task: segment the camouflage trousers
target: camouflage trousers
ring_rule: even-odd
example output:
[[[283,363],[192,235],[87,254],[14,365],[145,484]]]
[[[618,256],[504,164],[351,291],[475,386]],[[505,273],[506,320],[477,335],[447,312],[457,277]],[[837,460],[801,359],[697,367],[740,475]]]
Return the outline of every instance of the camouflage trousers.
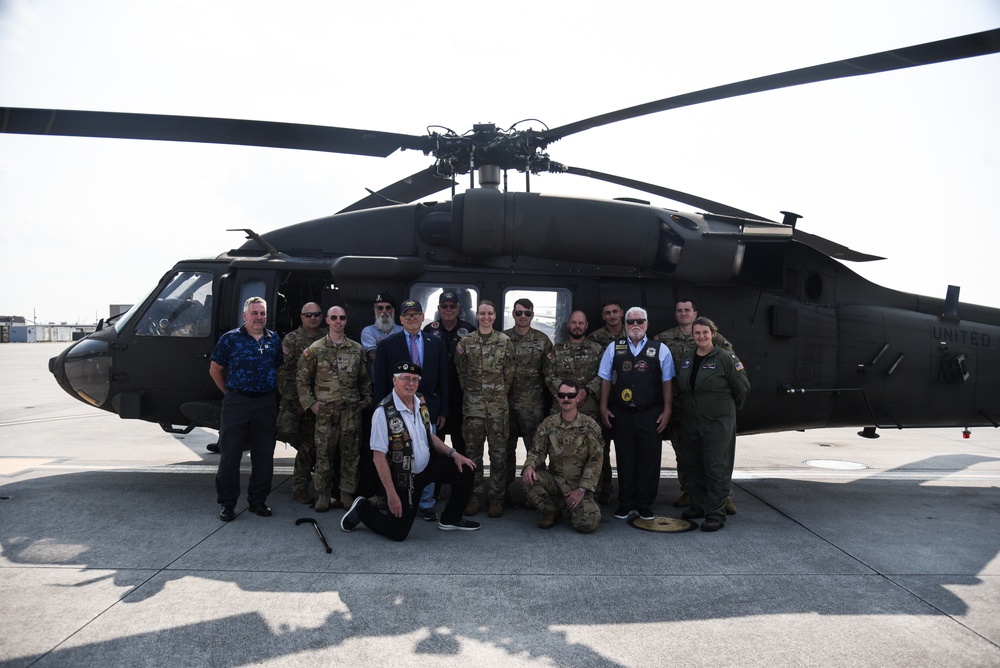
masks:
[[[279,410],[277,426],[278,430],[278,440],[282,440],[296,449],[293,474],[293,492],[297,490],[307,491],[316,459],[315,436],[315,415],[308,410],[300,414],[301,409],[297,401],[293,402],[282,401]]]
[[[536,403],[527,403],[521,406],[512,406],[510,414],[510,424],[506,452],[505,484],[508,488],[513,481],[516,473],[517,443],[519,438],[523,439],[526,453],[530,451],[533,439],[539,425],[545,417],[541,400]]]
[[[483,464],[484,448],[487,441],[491,472],[489,489],[487,495],[489,500],[502,502],[505,498],[507,488],[504,477],[506,468],[506,454],[509,426],[509,414],[505,411],[495,411],[488,418],[464,416],[462,430],[466,445],[466,454],[476,465],[473,498],[482,498],[486,491],[483,473]]]
[[[314,485],[318,494],[332,494],[337,486],[336,466],[339,458],[340,473],[339,478],[339,487],[342,494],[354,494],[358,487],[360,448],[361,412],[352,406],[337,406],[326,404],[321,406],[316,416],[315,437],[316,461],[314,479]]]
[[[536,483],[526,488],[527,497],[543,512],[556,512],[567,510],[564,495],[577,487],[564,479],[556,476],[546,470],[536,471]],[[591,492],[587,491],[582,501],[578,507],[568,510],[572,527],[582,533],[590,533],[597,529],[601,519],[600,507]]]

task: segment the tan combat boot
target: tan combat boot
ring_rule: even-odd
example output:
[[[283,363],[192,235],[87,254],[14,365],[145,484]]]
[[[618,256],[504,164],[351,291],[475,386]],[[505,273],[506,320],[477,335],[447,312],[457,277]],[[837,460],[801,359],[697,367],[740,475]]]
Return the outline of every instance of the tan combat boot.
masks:
[[[331,504],[331,495],[328,493],[320,493],[318,498],[315,504],[315,512],[326,512],[330,510]]]
[[[473,516],[479,513],[481,509],[482,505],[482,499],[478,497],[472,497],[469,502],[464,512],[464,515]]]
[[[498,501],[492,500],[489,502],[488,513],[488,517],[493,518],[500,518],[503,514],[503,501]]]
[[[673,502],[673,506],[680,508],[685,507],[689,507],[691,504],[690,496],[687,492],[683,492],[680,497],[679,497]]]
[[[558,510],[542,511],[541,519],[537,526],[542,529],[549,529],[555,526],[559,519],[561,514]]]
[[[735,505],[730,497],[726,499],[725,507],[725,511],[727,515],[735,515],[737,511]]]

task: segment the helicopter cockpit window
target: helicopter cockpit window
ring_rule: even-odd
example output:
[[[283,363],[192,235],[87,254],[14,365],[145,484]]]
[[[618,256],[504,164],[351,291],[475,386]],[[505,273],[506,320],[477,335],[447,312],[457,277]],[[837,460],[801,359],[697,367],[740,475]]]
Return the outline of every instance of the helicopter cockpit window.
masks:
[[[139,321],[136,330],[137,335],[144,336],[179,337],[205,337],[210,335],[212,319],[212,293],[213,275],[208,272],[177,272],[170,281],[157,295],[154,301]]]
[[[475,325],[475,309],[479,299],[479,292],[474,286],[464,285],[450,285],[442,287],[441,285],[425,283],[419,283],[412,286],[409,297],[420,302],[424,309],[424,320],[422,327],[437,319],[437,307],[441,295],[445,290],[454,292],[460,304],[458,318]]]
[[[503,330],[512,328],[515,324],[512,313],[515,303],[518,299],[527,298],[532,302],[534,315],[531,326],[543,332],[554,342],[562,341],[565,337],[565,324],[572,309],[572,293],[567,288],[545,289],[530,289],[517,288],[508,290],[504,294],[503,317]]]

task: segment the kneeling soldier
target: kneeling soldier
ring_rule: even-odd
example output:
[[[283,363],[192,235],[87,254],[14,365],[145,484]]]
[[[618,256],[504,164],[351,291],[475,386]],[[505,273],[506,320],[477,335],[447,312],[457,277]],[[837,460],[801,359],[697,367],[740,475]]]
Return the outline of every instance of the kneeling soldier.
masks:
[[[522,472],[522,481],[526,488],[528,497],[541,510],[542,518],[538,526],[544,529],[551,528],[558,520],[564,507],[569,511],[572,527],[583,533],[594,532],[600,523],[600,508],[593,495],[600,479],[603,456],[603,443],[600,426],[591,418],[578,412],[577,399],[580,388],[575,380],[563,380],[556,395],[560,412],[546,418],[539,426],[534,438]],[[545,470],[536,470],[547,460]]]

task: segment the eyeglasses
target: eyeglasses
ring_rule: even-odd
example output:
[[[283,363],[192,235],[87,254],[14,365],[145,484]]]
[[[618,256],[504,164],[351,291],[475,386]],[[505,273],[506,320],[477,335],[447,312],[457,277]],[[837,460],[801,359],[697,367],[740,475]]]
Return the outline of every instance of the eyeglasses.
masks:
[[[390,305],[377,305],[376,304],[375,309],[379,311],[392,311],[393,307]]]
[[[642,324],[646,323],[646,319],[644,318],[636,318],[632,319],[626,319],[626,324],[630,325],[637,324],[641,325]]]
[[[524,316],[531,317],[533,316],[533,311],[527,310],[518,309],[513,312],[515,316],[520,317]]]
[[[399,374],[395,374],[394,377],[399,380],[405,384],[418,384],[420,380],[420,376],[406,376]]]
[[[303,312],[300,314],[304,317],[318,317],[322,316],[322,312]]]
[[[452,302],[446,302],[444,303],[440,303],[438,306],[439,309],[449,310],[456,309],[460,306],[456,303]]]
[[[346,321],[347,319],[347,315],[338,314],[328,315],[328,319],[332,321]]]
[[[423,316],[423,312],[408,312],[404,313],[399,316],[403,319],[410,320],[422,319]]]
[[[573,392],[559,392],[556,394],[557,398],[562,399],[573,399],[577,397],[579,393],[575,391]]]

